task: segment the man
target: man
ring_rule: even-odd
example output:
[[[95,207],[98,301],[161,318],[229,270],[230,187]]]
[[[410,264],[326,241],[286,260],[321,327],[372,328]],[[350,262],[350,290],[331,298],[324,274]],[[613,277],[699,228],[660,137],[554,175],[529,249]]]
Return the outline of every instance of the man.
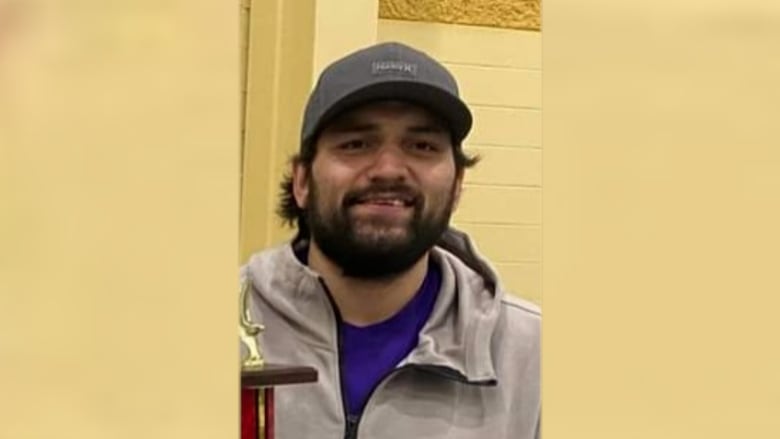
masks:
[[[252,316],[266,326],[260,340],[267,362],[306,365],[317,368],[320,380],[315,384],[284,387],[276,393],[278,437],[285,439],[316,438],[438,438],[521,439],[539,437],[540,399],[539,375],[540,349],[540,315],[537,308],[504,292],[493,268],[477,253],[468,236],[449,227],[450,218],[459,200],[465,169],[477,162],[463,152],[461,144],[471,128],[472,116],[459,96],[456,81],[444,67],[424,53],[397,43],[385,43],[360,50],[337,61],[324,70],[306,106],[299,154],[293,159],[290,177],[282,184],[280,215],[299,229],[296,238],[289,244],[254,255],[242,271],[245,282],[251,282]]]

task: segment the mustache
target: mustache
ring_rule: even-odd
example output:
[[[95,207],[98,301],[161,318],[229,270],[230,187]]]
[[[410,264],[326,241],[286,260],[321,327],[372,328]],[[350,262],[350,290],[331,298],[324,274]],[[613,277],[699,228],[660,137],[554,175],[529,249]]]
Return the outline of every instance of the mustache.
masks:
[[[342,203],[344,207],[350,207],[358,203],[362,199],[378,194],[392,193],[412,200],[412,206],[420,206],[422,202],[422,196],[418,191],[409,186],[402,183],[377,183],[365,188],[357,189],[349,192],[345,195]]]

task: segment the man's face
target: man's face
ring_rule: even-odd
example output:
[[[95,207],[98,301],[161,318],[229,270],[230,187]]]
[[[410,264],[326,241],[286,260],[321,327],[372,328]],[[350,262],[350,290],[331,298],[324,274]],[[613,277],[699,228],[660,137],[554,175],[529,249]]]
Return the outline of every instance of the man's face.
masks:
[[[325,255],[343,269],[345,275],[363,278],[376,278],[399,273],[409,268],[432,247],[446,229],[460,193],[461,179],[456,172],[450,135],[442,123],[422,108],[399,102],[382,102],[361,107],[343,115],[325,128],[317,140],[315,157],[309,173],[302,164],[294,169],[294,195],[299,206],[304,208],[313,240]]]

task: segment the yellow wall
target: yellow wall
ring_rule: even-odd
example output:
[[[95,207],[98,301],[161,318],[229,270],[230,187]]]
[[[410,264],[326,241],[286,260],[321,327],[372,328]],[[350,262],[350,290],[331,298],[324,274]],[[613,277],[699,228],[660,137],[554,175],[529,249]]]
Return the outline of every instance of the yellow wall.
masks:
[[[239,120],[237,17],[235,4],[218,0],[194,3],[147,0],[129,2],[32,0],[0,3],[0,319],[0,438],[158,439],[175,438],[204,439],[238,437],[238,399],[236,347]]]
[[[481,155],[483,161],[467,174],[464,197],[454,220],[456,225],[472,234],[480,248],[493,261],[509,290],[539,303],[541,296],[540,245],[541,237],[541,38],[539,32],[463,25],[380,19],[376,1],[352,0],[346,6],[343,0],[312,1],[294,13],[280,0],[254,1],[252,29],[263,27],[251,38],[247,138],[244,156],[242,235],[242,258],[266,246],[287,240],[292,232],[280,228],[274,213],[279,182],[286,165],[285,159],[296,150],[301,113],[306,96],[322,68],[345,53],[378,41],[397,40],[419,47],[442,61],[458,78],[464,98],[471,107],[475,118],[474,128],[466,143],[466,148]],[[285,27],[298,29],[295,38],[311,40],[285,45]],[[278,8],[261,10],[259,4]],[[282,31],[273,29],[281,24]]]

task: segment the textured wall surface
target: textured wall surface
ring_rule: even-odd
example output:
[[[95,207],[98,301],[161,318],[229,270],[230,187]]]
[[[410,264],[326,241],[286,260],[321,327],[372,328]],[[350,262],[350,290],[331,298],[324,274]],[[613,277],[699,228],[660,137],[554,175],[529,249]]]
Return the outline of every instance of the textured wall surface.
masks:
[[[408,43],[434,56],[446,65],[457,78],[463,95],[474,115],[474,126],[464,145],[467,150],[481,155],[483,161],[467,172],[462,200],[453,218],[454,224],[471,235],[479,248],[491,261],[500,274],[505,285],[516,295],[541,303],[541,251],[542,203],[541,82],[541,33],[535,31],[435,23],[379,19],[378,41],[396,40]]]
[[[541,25],[540,12],[540,6],[541,0],[379,0],[379,17],[385,19],[433,22],[474,25],[515,29],[540,30]]]

